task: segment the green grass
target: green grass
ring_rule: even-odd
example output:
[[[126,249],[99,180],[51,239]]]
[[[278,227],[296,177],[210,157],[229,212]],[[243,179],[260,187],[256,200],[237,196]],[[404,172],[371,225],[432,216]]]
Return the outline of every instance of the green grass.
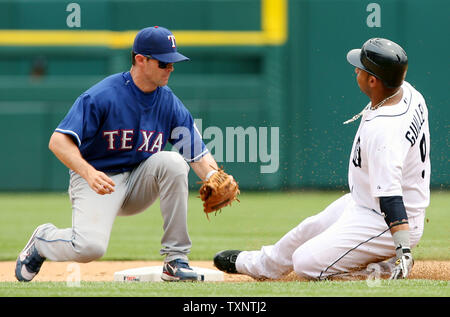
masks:
[[[448,281],[405,280],[405,281],[382,281],[375,287],[369,286],[365,281],[351,282],[272,282],[250,283],[146,283],[82,282],[80,287],[69,287],[64,283],[34,282],[30,283],[0,282],[0,296],[5,297],[28,296],[37,297],[41,296],[58,297],[87,296],[98,297],[109,296],[132,297],[146,296],[205,297],[215,296],[246,297],[363,296],[394,296],[446,297],[450,295]],[[211,260],[216,252],[223,249],[241,249],[245,250],[258,249],[263,245],[272,244],[305,218],[318,212],[343,194],[343,192],[306,192],[272,192],[244,193],[240,196],[241,203],[234,203],[231,208],[225,208],[220,214],[210,216],[209,222],[202,211],[202,205],[196,194],[190,195],[188,225],[193,244],[190,260]],[[68,195],[63,193],[32,194],[12,194],[0,193],[0,261],[15,260],[20,251],[37,225],[50,221],[60,228],[71,227],[71,209]],[[108,250],[102,260],[163,260],[159,253],[162,231],[162,221],[158,203],[151,207],[139,215],[128,217],[118,217],[114,225]],[[430,206],[427,211],[424,235],[414,253],[417,260],[433,259],[438,260],[450,260],[449,244],[450,238],[450,216],[447,211],[450,204],[450,192],[432,192]]]
[[[193,245],[190,256],[191,260],[210,260],[217,251],[224,249],[241,249],[246,250],[259,249],[262,245],[273,244],[287,232],[305,218],[320,211],[337,198],[341,196],[343,192],[261,192],[259,193],[243,193],[240,198],[241,202],[226,208],[208,221],[202,211],[202,205],[196,194],[192,194],[189,199],[189,211],[188,222],[190,235]],[[61,228],[71,227],[71,208],[68,195],[64,193],[42,194],[4,194],[0,195],[0,261],[15,259],[33,231],[40,224],[50,222]],[[159,253],[161,236],[163,232],[159,204],[156,203],[146,211],[135,216],[117,218],[113,228],[109,246],[103,260],[161,260]],[[447,211],[450,204],[450,192],[432,192],[431,203],[427,213],[423,238],[415,250],[415,259],[450,260],[449,244],[450,238],[450,216]]]
[[[65,282],[35,282],[26,284],[13,282],[0,283],[0,296],[7,297],[70,297],[105,297],[109,296],[132,297],[161,297],[165,296],[178,297],[317,297],[322,296],[333,297],[450,297],[449,281],[405,280],[391,281],[383,280],[373,287],[364,281],[357,281],[339,282],[335,281],[309,282],[268,282],[250,283],[246,282],[232,283],[151,283],[85,282],[81,282],[80,287],[68,287]]]

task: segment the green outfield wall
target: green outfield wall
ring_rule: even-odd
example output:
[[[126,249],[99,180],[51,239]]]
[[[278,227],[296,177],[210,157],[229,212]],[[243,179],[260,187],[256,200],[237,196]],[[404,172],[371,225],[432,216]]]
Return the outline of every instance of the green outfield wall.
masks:
[[[166,0],[152,1],[122,0],[48,1],[0,0],[0,190],[8,191],[39,190],[66,190],[69,172],[48,149],[49,137],[77,97],[105,76],[130,69],[130,51],[134,34],[143,27],[155,25],[165,26],[174,32],[180,52],[190,57],[191,61],[178,64],[168,84],[194,116],[207,144],[220,164],[235,176],[243,189],[254,190],[313,188],[346,188],[348,158],[357,124],[343,125],[344,121],[360,111],[368,101],[356,84],[354,69],[346,61],[347,50],[360,47],[370,37],[386,37],[404,46],[409,58],[408,81],[423,93],[429,108],[431,137],[432,187],[449,189],[449,127],[450,107],[448,95],[450,42],[448,38],[450,2],[445,0],[382,0]],[[197,188],[195,174],[190,174],[190,185]]]

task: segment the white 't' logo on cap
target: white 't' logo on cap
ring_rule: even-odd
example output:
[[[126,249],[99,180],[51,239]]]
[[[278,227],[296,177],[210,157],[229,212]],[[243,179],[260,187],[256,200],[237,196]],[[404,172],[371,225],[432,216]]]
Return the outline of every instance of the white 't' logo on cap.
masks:
[[[172,41],[172,47],[175,48],[176,47],[175,42],[175,36],[174,35],[170,35],[169,34],[168,39]]]

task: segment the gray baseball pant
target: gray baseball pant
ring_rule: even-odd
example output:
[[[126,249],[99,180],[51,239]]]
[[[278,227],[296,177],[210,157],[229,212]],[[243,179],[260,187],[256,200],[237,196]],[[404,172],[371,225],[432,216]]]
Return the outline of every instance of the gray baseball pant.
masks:
[[[102,195],[95,193],[81,176],[71,171],[70,176],[69,194],[72,205],[72,228],[59,229],[52,224],[43,225],[36,234],[36,247],[40,255],[52,261],[72,261],[85,263],[101,258],[106,252],[114,220],[118,216],[134,215],[145,210],[159,197],[162,216],[164,233],[161,241],[162,247],[160,251],[161,255],[166,255],[165,261],[171,261],[178,258],[186,259],[191,247],[191,241],[188,234],[187,225],[188,179],[189,166],[179,153],[174,152],[162,151],[151,156],[133,170],[127,172],[106,174],[115,182],[115,190],[112,194]]]

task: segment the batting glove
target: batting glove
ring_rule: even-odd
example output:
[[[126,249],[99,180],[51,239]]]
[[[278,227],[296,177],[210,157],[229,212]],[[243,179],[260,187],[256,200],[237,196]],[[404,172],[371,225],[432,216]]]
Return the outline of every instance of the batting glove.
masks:
[[[411,271],[414,264],[414,261],[411,253],[407,252],[409,253],[403,253],[403,255],[395,261],[395,266],[393,271],[390,277],[390,280],[407,278],[407,277]]]

